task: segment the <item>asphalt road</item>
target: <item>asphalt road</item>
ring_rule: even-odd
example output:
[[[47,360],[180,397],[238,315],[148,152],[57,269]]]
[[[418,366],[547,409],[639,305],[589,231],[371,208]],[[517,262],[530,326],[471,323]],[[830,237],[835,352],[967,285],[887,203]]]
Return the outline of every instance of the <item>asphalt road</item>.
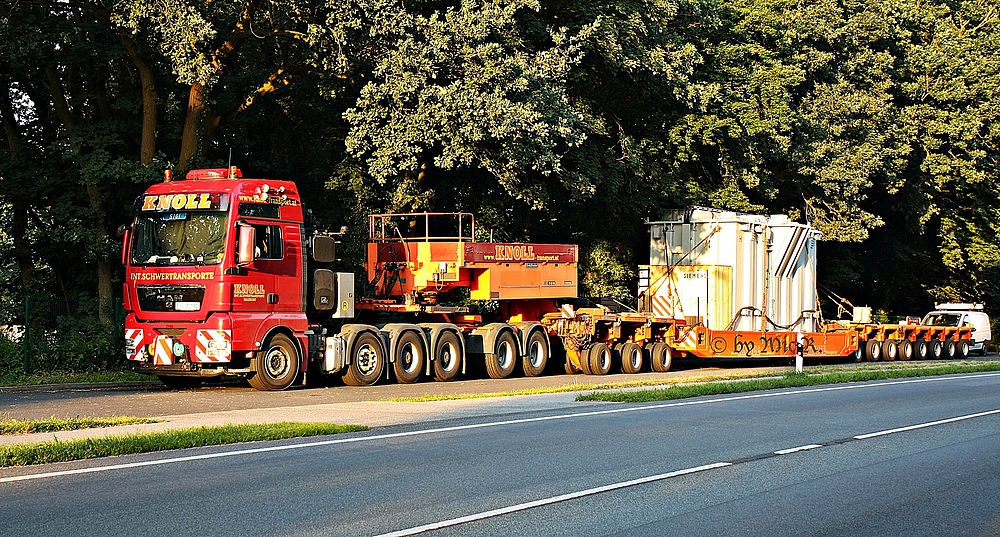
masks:
[[[157,381],[118,388],[91,386],[78,388],[63,386],[0,389],[0,418],[31,419],[122,416],[154,417],[224,411],[379,401],[433,395],[475,394],[494,393],[551,387],[576,386],[639,380],[658,380],[668,383],[710,375],[714,377],[753,373],[787,371],[790,367],[768,367],[765,360],[746,361],[715,361],[711,367],[689,362],[667,373],[647,372],[633,375],[615,374],[601,377],[563,374],[502,379],[468,378],[451,382],[424,381],[412,384],[381,383],[375,386],[357,387],[340,385],[324,388],[297,386],[282,392],[259,392],[235,380],[225,384],[209,384],[202,388],[176,391],[168,390]]]
[[[968,375],[833,386],[643,405],[581,404],[576,408],[384,428],[343,436],[179,451],[0,471],[0,535],[407,535],[433,527],[432,535],[1000,535],[1000,462],[1000,373]]]

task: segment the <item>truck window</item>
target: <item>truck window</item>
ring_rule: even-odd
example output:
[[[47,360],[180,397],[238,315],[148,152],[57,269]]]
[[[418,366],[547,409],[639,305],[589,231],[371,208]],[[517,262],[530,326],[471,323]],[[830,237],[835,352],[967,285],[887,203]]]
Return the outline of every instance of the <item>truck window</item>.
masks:
[[[283,246],[280,226],[274,225],[253,224],[255,240],[255,257],[259,259],[281,259],[283,256]]]
[[[926,316],[922,324],[929,326],[953,326],[951,327],[959,326],[960,316],[959,314],[951,313],[936,313],[932,312]]]
[[[137,217],[134,225],[131,252],[131,263],[135,265],[155,264],[160,265],[194,265],[217,264],[221,262],[223,256],[227,226],[227,216],[226,212],[204,213],[176,213],[141,214]]]

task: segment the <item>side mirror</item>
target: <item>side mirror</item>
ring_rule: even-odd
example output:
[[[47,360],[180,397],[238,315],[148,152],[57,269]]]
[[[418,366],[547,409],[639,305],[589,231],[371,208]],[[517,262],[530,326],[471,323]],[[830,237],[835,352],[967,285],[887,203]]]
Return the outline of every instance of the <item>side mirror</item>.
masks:
[[[121,251],[121,262],[123,266],[127,266],[129,245],[131,236],[131,224],[123,224],[118,228],[117,237],[122,240]]]
[[[312,242],[312,254],[313,260],[323,263],[331,263],[337,261],[336,256],[336,241],[333,237],[326,235],[314,235]]]
[[[254,261],[255,257],[254,247],[255,243],[255,231],[253,227],[248,225],[238,225],[238,242],[237,265],[242,266],[248,265]]]

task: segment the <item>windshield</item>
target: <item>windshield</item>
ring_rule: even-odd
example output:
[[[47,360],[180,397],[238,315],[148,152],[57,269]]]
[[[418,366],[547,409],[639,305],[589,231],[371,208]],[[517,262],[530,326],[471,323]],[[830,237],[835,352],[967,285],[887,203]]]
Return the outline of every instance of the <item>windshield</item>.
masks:
[[[937,313],[931,312],[925,317],[922,324],[926,326],[958,326],[961,318],[961,314],[951,313]]]
[[[137,216],[134,226],[131,253],[131,263],[135,265],[210,265],[219,264],[223,259],[227,226],[227,212],[213,212],[211,213],[174,213],[142,214]]]

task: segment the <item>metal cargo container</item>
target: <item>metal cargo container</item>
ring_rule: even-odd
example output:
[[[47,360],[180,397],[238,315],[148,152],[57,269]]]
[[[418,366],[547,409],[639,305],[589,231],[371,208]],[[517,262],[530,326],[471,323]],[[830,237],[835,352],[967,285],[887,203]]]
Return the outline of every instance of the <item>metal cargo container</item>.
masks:
[[[785,215],[762,216],[697,207],[670,213],[664,220],[647,222],[650,232],[650,264],[640,268],[639,309],[662,317],[684,319],[690,324],[700,323],[714,330],[776,330],[815,331],[818,307],[815,282],[816,246],[820,233],[807,224],[793,222]]]

